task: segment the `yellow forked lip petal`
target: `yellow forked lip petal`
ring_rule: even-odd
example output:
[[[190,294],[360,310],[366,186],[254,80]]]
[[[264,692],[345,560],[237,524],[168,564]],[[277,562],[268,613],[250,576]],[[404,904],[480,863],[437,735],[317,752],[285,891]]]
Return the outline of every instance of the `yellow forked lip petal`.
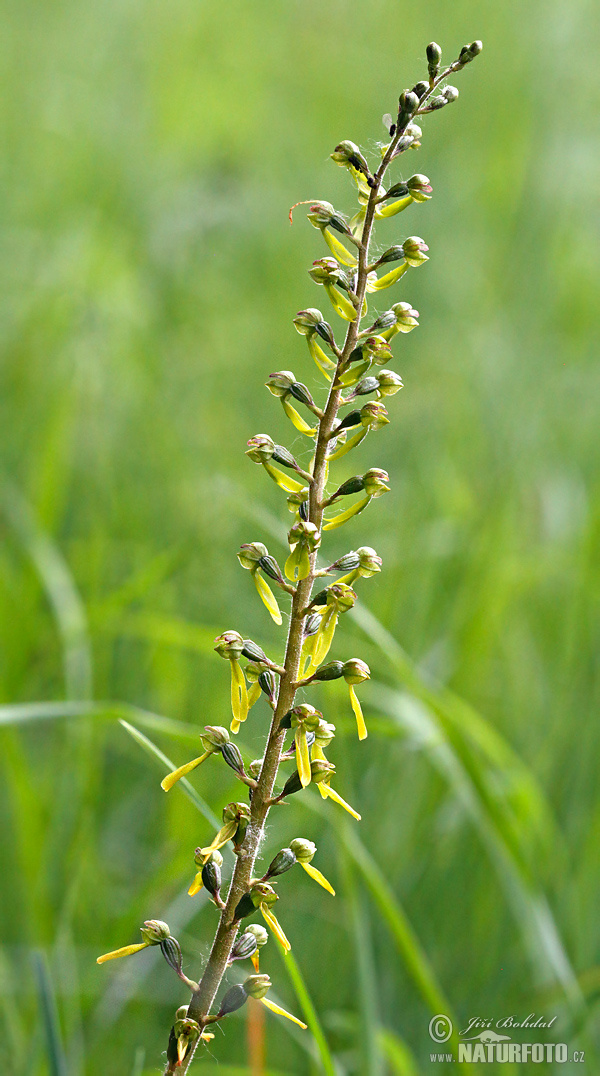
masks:
[[[282,615],[275,597],[269,586],[257,570],[252,573],[253,575],[256,588],[260,597],[276,625],[281,626],[282,622]]]
[[[216,835],[212,842],[209,846],[200,849],[200,854],[206,857],[226,844],[235,834],[238,827],[238,822],[233,820],[224,825]]]
[[[174,785],[178,781],[192,771],[206,760],[214,751],[208,750],[198,757],[168,774],[161,782],[161,786],[165,791],[169,791]]]
[[[335,891],[323,874],[309,863],[305,863],[301,862],[301,865],[306,872],[325,889],[332,895],[335,896]]]
[[[261,1001],[266,1007],[275,1013],[283,1016],[292,1021],[300,1027],[305,1030],[307,1029],[307,1025],[299,1019],[288,1012],[267,998],[262,998]]]
[[[278,486],[289,493],[295,492],[299,492],[304,488],[303,484],[285,474],[269,462],[265,462],[263,465],[265,469]]]
[[[188,890],[188,895],[193,896],[197,893],[203,888],[202,873],[200,870],[196,875]]]
[[[243,672],[236,658],[230,658],[231,672],[231,702],[233,718],[240,723],[246,720],[248,712],[248,701],[246,684]]]
[[[295,728],[295,738],[296,760],[301,783],[304,788],[311,783],[311,773],[310,754],[307,741],[306,733],[303,728]]]
[[[318,786],[323,798],[330,798],[341,806],[357,820],[361,820],[361,815],[352,808],[330,785],[325,785],[322,781]]]
[[[366,436],[368,432],[368,427],[364,427],[360,431],[353,435],[348,441],[343,444],[328,456],[328,461],[331,462],[340,458],[346,454],[359,444]],[[323,529],[331,529],[333,528],[325,526]]]
[[[363,740],[367,738],[368,734],[367,728],[364,719],[361,706],[353,685],[349,684],[349,689],[351,705],[356,718],[359,740]]]
[[[322,618],[321,623],[315,637],[315,643],[311,665],[319,666],[324,660],[328,653],[332,643],[338,618],[335,608],[332,604],[327,609]]]
[[[317,429],[310,426],[302,417],[289,401],[284,397],[280,397],[284,411],[297,430],[306,435],[312,437],[316,435]]]
[[[283,948],[286,955],[291,949],[291,945],[277,919],[265,903],[260,903],[260,909],[261,913]]]
[[[324,238],[331,251],[342,264],[352,267],[356,267],[358,261],[326,226],[321,229]]]
[[[340,513],[325,523],[322,529],[327,530],[336,529],[348,520],[361,512],[367,507],[371,499],[370,494]]]
[[[110,952],[97,958],[96,963],[101,964],[111,960],[130,955],[148,947],[152,943],[146,942],[129,945]]]

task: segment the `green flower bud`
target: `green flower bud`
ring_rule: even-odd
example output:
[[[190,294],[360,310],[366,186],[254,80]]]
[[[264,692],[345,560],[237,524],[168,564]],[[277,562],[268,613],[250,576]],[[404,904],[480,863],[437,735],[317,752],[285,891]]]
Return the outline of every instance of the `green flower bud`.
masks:
[[[360,380],[356,385],[351,395],[352,397],[357,396],[370,394],[372,392],[376,391],[379,387],[379,382],[377,377],[373,376],[369,376]]]
[[[374,264],[378,267],[384,264],[392,263],[400,260],[404,260],[405,255],[402,245],[394,245],[386,251],[377,260]],[[387,193],[386,197],[391,197],[401,194],[395,188],[391,188]],[[401,195],[406,196],[409,192],[406,184],[398,184],[397,187],[402,188]]]
[[[312,675],[311,679],[314,681],[326,681],[338,679],[343,676],[344,667],[342,661],[332,661],[322,666]]]
[[[268,975],[264,974],[257,974],[248,977],[243,984],[243,988],[247,995],[259,1000],[265,997],[272,984]]]
[[[160,941],[160,946],[161,952],[169,966],[179,975],[182,970],[182,953],[181,948],[177,940],[170,936]]]
[[[259,568],[271,579],[278,582],[282,582],[283,578],[281,570],[276,560],[270,555],[262,556],[258,564]]]
[[[474,41],[469,45],[465,46],[461,49],[458,62],[463,66],[473,60],[483,50],[483,45],[481,41]]]
[[[360,412],[362,425],[372,430],[377,430],[389,423],[387,410],[382,403],[375,401],[370,401],[362,407]]]
[[[368,665],[362,659],[354,658],[345,662],[343,666],[343,675],[347,684],[355,684],[360,683],[370,678],[370,670]]]
[[[304,625],[304,636],[307,637],[314,635],[319,629],[321,622],[321,617],[317,614],[312,614],[306,618]]]
[[[367,578],[381,570],[382,562],[382,558],[377,555],[375,550],[366,546],[358,548],[357,552],[362,575]]]
[[[368,165],[359,148],[356,144],[348,140],[344,140],[336,146],[334,153],[330,155],[332,160],[337,164],[345,167],[349,166],[367,175],[369,174]]]
[[[392,310],[388,310],[381,313],[376,319],[371,328],[371,332],[379,333],[394,326],[396,323],[396,319]]]
[[[307,407],[315,407],[315,402],[303,381],[294,381],[294,383],[290,389],[290,395],[300,403],[306,404]]]
[[[254,569],[262,558],[268,555],[268,549],[263,543],[255,542],[253,543],[245,543],[240,547],[240,551],[237,555],[239,561],[242,567],[246,569]]]
[[[244,988],[241,984],[236,984],[228,989],[223,998],[218,1015],[220,1017],[233,1013],[242,1007],[247,1001],[248,995]]]
[[[169,927],[165,922],[158,920],[146,920],[140,929],[143,939],[150,944],[159,944],[163,941],[171,936]]]
[[[249,764],[248,769],[249,774],[256,779],[259,775],[262,767],[262,759],[255,759]]]
[[[258,947],[256,937],[249,931],[244,931],[235,941],[230,954],[230,963],[236,960],[246,959],[252,956],[256,951]]]
[[[275,877],[280,875],[286,872],[293,867],[296,862],[296,857],[291,848],[285,848],[279,851],[270,864],[265,875],[266,878]]]
[[[447,85],[442,91],[442,96],[450,103],[454,102],[459,96],[459,92],[457,88],[453,86]]]
[[[419,100],[428,92],[430,88],[428,82],[424,81],[419,81],[413,88],[412,92],[416,94]]]
[[[389,475],[385,470],[377,468],[372,468],[363,475],[364,488],[367,495],[376,498],[387,492],[391,488],[385,483],[389,482]]]
[[[312,841],[301,838],[296,838],[290,842],[290,847],[299,863],[310,863],[316,852],[316,846]]]
[[[226,764],[238,774],[244,774],[244,769],[243,760],[239,749],[235,743],[229,742],[221,747],[221,753]]]
[[[297,469],[298,466],[293,456],[285,446],[278,445],[274,445],[272,459],[282,465],[292,469]]]
[[[419,99],[416,94],[409,90],[405,90],[400,94],[399,101],[398,126],[403,126],[406,122],[417,110],[419,106]]]
[[[217,726],[205,726],[205,731],[201,738],[206,744],[217,749],[221,749],[226,744],[230,743],[230,737],[229,732],[225,727]]]
[[[339,486],[332,498],[334,497],[350,495],[354,494],[363,490],[364,486],[362,476],[353,476]]]
[[[389,370],[383,370],[377,375],[378,391],[382,397],[394,395],[403,387],[403,383],[401,377],[393,371]]]
[[[269,381],[264,384],[274,396],[279,397],[286,395],[290,390],[291,386],[295,381],[295,375],[290,371],[279,371],[269,374]]]
[[[337,571],[348,572],[357,568],[360,562],[360,559],[358,551],[350,551],[329,566],[329,571]]]
[[[311,781],[314,783],[319,783],[335,772],[335,767],[330,763],[324,760],[317,759],[311,762]],[[281,799],[302,790],[303,787],[298,770],[288,778],[280,795]]]
[[[273,456],[275,446],[273,441],[268,434],[258,434],[248,440],[246,454],[253,462],[258,463],[269,462]]]
[[[438,110],[444,107],[449,103],[447,98],[442,94],[430,98],[427,105],[427,109],[430,111]]]
[[[187,1018],[188,1006],[184,1004],[177,1009],[175,1015],[175,1021],[181,1021]]]
[[[426,56],[428,64],[428,72],[431,80],[434,80],[438,76],[442,55],[442,51],[439,45],[432,41],[426,48]]]
[[[242,637],[237,631],[226,631],[215,639],[216,646],[213,649],[223,658],[238,660],[241,656],[244,644]]]
[[[275,677],[271,670],[267,669],[262,671],[258,678],[258,682],[262,690],[269,698],[272,702],[274,700],[276,692],[276,682]]]
[[[203,885],[207,891],[213,898],[217,897],[220,891],[222,878],[221,873],[222,856],[220,856],[221,864],[215,858],[214,852],[207,860],[202,867],[201,872],[202,881]]]
[[[269,936],[266,928],[258,924],[249,924],[245,929],[245,933],[251,933],[255,938],[259,948],[263,947],[268,941]]]
[[[251,661],[266,662],[268,661],[267,657],[262,648],[251,639],[244,639],[243,642],[242,655]]]

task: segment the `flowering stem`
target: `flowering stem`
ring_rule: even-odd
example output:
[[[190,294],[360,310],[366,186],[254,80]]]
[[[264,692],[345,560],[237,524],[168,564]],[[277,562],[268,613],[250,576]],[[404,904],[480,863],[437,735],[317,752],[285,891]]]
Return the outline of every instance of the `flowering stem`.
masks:
[[[305,579],[299,579],[295,588],[284,584],[284,589],[292,593],[291,611],[284,663],[281,668],[271,665],[280,675],[279,690],[260,772],[252,793],[249,821],[244,839],[236,851],[237,860],[210,953],[197,991],[193,992],[186,1016],[203,1027],[215,1020],[209,1014],[229,962],[232,947],[240,925],[234,916],[240,900],[250,890],[255,862],[270,807],[274,803],[273,793],[287,730],[280,727],[282,719],[293,707],[298,686],[311,680],[302,680],[301,663],[305,619],[311,608],[311,599],[314,581],[324,573],[316,568],[317,550],[310,554],[310,570]],[[402,123],[395,132],[376,172],[369,182],[370,188],[360,240],[346,234],[345,239],[352,242],[358,253],[358,264],[351,300],[357,312],[355,320],[349,322],[342,350],[332,343],[331,348],[337,359],[325,407],[322,411],[316,406],[311,408],[318,419],[312,476],[297,467],[297,472],[306,479],[309,487],[308,520],[320,532],[322,528],[324,509],[329,502],[325,495],[328,449],[336,425],[339,408],[345,402],[340,377],[348,366],[351,354],[357,345],[369,269],[369,248],[381,182],[391,161],[399,153],[398,145],[414,115]],[[430,89],[421,98],[416,116],[423,111],[429,96],[456,65],[451,65],[430,81]],[[175,1072],[185,1074],[192,1060],[194,1050],[190,1050],[180,1065],[173,1068],[170,1062],[165,1069],[165,1076]]]

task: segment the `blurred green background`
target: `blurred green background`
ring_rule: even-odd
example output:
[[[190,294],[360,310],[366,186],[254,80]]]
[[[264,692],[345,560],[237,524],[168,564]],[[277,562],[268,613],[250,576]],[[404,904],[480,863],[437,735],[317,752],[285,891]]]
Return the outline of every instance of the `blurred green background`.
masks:
[[[588,1074],[600,1066],[598,701],[600,483],[598,469],[597,254],[598,6],[584,0],[407,3],[402,0],[258,0],[213,6],[199,0],[4,0],[2,21],[1,308],[0,686],[2,692],[0,1046],[1,1069],[19,1076],[157,1073],[174,1009],[187,996],[155,950],[98,969],[95,955],[135,939],[143,918],[166,918],[185,948],[187,973],[197,975],[215,927],[214,907],[187,897],[194,848],[212,837],[211,815],[240,793],[233,774],[214,763],[193,776],[204,816],[180,789],[165,797],[158,786],[164,767],[117,723],[123,717],[178,765],[196,753],[198,725],[227,723],[228,667],[211,652],[214,635],[234,626],[279,656],[283,642],[234,556],[241,541],[264,540],[280,558],[289,519],[282,494],[242,454],[249,435],[265,430],[297,451],[301,440],[262,385],[270,371],[289,367],[318,394],[319,377],[290,321],[297,309],[327,303],[305,274],[312,260],[328,252],[299,209],[290,229],[287,208],[302,198],[325,198],[347,213],[355,202],[351,180],[327,156],[341,138],[352,138],[373,156],[399,91],[424,76],[424,45],[436,38],[448,60],[475,36],[484,39],[484,55],[455,78],[461,100],[424,122],[423,148],[396,167],[394,178],[424,171],[434,184],[434,199],[379,227],[384,246],[415,232],[427,239],[432,260],[393,293],[421,310],[421,327],[394,345],[406,389],[389,404],[393,422],[338,468],[342,477],[375,464],[391,471],[393,492],[328,542],[333,555],[369,543],[384,557],[384,573],[359,587],[361,606],[336,635],[336,657],[361,656],[371,664],[374,680],[361,691],[372,735],[357,744],[345,690],[314,693],[339,732],[332,750],[340,790],[363,814],[359,826],[309,791],[270,820],[265,857],[299,834],[318,842],[317,863],[339,891],[335,902],[300,872],[281,878],[279,911],[329,1047],[266,1013],[267,1074],[410,1075],[453,1068],[430,1060],[429,1019],[436,1012],[452,1012],[459,1030],[472,1017],[557,1017],[549,1039],[586,1051]],[[246,1009],[230,1019],[194,1068],[227,1076],[264,1072],[248,1055]],[[260,960],[281,1003],[298,1013],[302,1003],[272,940]],[[268,712],[260,702],[242,735],[250,759],[260,750]]]

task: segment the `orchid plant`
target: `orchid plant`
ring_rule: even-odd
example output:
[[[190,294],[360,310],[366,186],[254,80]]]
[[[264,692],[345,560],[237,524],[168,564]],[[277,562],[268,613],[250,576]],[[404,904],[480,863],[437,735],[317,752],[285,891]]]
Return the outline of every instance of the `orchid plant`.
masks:
[[[321,796],[360,821],[360,816],[335,787],[335,764],[327,757],[336,729],[306,698],[314,684],[345,680],[360,741],[368,734],[356,687],[371,677],[368,665],[358,657],[330,659],[337,623],[357,602],[356,584],[379,573],[383,562],[372,547],[362,546],[329,563],[320,561],[325,533],[345,526],[390,489],[387,471],[373,466],[339,483],[335,478],[335,464],[390,423],[386,402],[403,388],[400,376],[391,367],[393,338],[417,328],[419,314],[405,299],[369,317],[367,299],[389,289],[428,260],[426,242],[414,234],[373,252],[374,227],[431,198],[432,186],[427,176],[418,173],[384,186],[389,167],[407,152],[421,147],[421,119],[457,100],[458,90],[446,81],[481,53],[481,41],[463,47],[457,59],[443,68],[441,48],[433,41],[426,48],[427,77],[400,94],[397,111],[383,117],[387,135],[373,165],[353,141],[341,141],[330,156],[355,183],[358,205],[349,219],[326,201],[308,201],[308,220],[320,233],[329,253],[316,259],[308,273],[346,329],[342,344],[321,310],[313,306],[297,313],[293,320],[323,383],[324,399],[318,403],[307,386],[289,369],[270,373],[266,385],[295,429],[306,439],[306,460],[300,460],[264,432],[250,437],[246,453],[285,494],[292,521],[288,534],[289,554],[282,567],[260,540],[244,544],[238,554],[241,567],[249,572],[261,600],[277,627],[285,621],[278,601],[290,601],[287,638],[281,663],[236,629],[219,635],[214,649],[231,667],[231,728],[206,725],[200,736],[201,752],[162,780],[166,792],[204,763],[226,763],[244,786],[245,799],[225,805],[222,826],[210,842],[194,851],[190,897],[204,888],[220,914],[210,953],[197,983],[183,972],[181,947],[164,922],[150,919],[141,926],[142,941],[98,957],[99,964],[155,945],[192,995],[176,1012],[168,1043],[165,1075],[186,1072],[199,1045],[214,1037],[210,1029],[252,998],[306,1029],[306,1024],[267,998],[271,979],[259,969],[259,953],[271,934],[286,953],[292,946],[273,909],[280,899],[275,886],[282,875],[298,865],[333,897],[333,886],[313,863],[317,850],[312,840],[296,837],[278,851],[261,877],[255,877],[255,865],[270,810],[313,784]],[[246,762],[234,738],[261,697],[273,713],[262,759]],[[218,996],[226,970],[235,962],[251,960],[253,972]],[[221,847],[232,844],[236,866],[223,892]],[[284,780],[279,777],[281,764],[296,766]],[[267,926],[247,922],[259,913]]]

